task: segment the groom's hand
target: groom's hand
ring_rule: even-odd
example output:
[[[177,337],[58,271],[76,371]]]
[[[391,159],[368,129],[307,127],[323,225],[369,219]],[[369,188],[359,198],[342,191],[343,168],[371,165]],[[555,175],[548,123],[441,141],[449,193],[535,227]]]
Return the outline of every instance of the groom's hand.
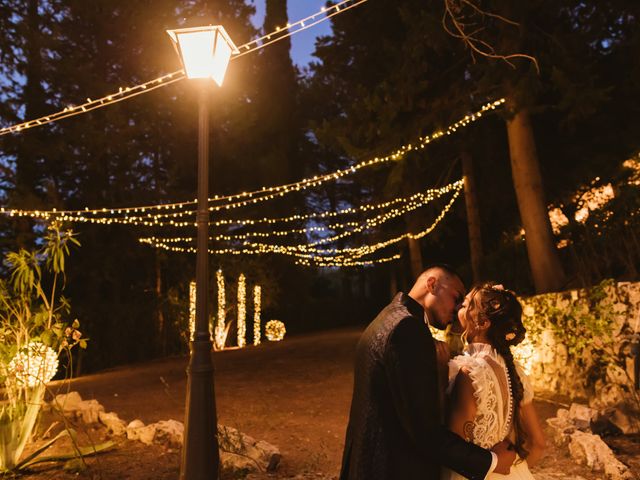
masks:
[[[511,467],[516,458],[516,453],[511,442],[505,440],[495,445],[491,450],[498,456],[498,461],[494,472],[504,475],[509,475]]]
[[[435,344],[437,360],[439,366],[444,367],[448,369],[448,363],[450,359],[450,351],[449,347],[447,343],[441,341],[435,340]]]

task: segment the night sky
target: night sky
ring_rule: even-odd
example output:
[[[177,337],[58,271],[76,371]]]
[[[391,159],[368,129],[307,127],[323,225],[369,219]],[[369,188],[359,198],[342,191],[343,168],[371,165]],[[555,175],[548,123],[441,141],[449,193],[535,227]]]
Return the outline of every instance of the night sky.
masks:
[[[331,30],[330,21],[326,21],[292,36],[292,50],[291,54],[293,62],[302,67],[307,65],[312,59],[311,55],[314,49],[314,43],[317,36],[330,34]],[[290,23],[301,19],[318,12],[325,4],[326,0],[288,0],[288,15]],[[265,0],[254,0],[256,10],[256,14],[253,18],[253,22],[257,27],[261,27],[263,21],[265,9]]]

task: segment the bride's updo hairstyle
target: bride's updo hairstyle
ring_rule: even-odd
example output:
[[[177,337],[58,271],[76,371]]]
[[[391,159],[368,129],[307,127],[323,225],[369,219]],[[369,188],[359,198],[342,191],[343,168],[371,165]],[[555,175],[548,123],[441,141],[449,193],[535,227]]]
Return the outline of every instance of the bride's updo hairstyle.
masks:
[[[525,449],[526,435],[519,412],[524,393],[523,384],[516,370],[513,356],[510,347],[517,345],[525,339],[526,330],[522,322],[522,306],[512,291],[504,289],[502,285],[491,282],[479,285],[470,291],[470,310],[476,317],[476,321],[480,321],[484,318],[490,320],[490,325],[487,331],[487,336],[493,347],[505,360],[510,382],[513,401],[512,421],[515,428],[516,439],[515,448],[520,458],[525,459],[529,452]]]

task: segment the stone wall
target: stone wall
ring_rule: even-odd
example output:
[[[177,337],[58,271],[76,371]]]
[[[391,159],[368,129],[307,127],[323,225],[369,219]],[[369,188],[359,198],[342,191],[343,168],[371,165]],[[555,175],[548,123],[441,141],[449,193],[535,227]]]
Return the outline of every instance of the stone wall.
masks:
[[[526,340],[514,352],[527,369],[536,390],[562,394],[575,398],[588,399],[593,406],[604,407],[623,403],[639,405],[637,393],[634,387],[636,373],[634,346],[640,326],[640,283],[606,281],[597,286],[587,289],[540,295],[521,299],[523,306],[523,319],[528,332]]]

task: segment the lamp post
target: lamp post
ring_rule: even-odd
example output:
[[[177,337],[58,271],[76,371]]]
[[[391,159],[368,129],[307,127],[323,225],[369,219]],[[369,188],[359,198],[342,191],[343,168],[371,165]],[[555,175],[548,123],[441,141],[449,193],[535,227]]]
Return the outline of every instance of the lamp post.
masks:
[[[179,55],[187,77],[191,79],[199,79],[198,167],[196,273],[196,302],[195,329],[191,345],[190,361],[187,370],[187,389],[185,411],[185,426],[180,475],[180,480],[213,480],[218,478],[219,464],[219,455],[217,437],[217,422],[214,387],[214,370],[212,358],[212,344],[208,318],[208,228],[209,222],[208,199],[209,164],[209,89],[211,78],[221,87],[232,53],[239,52],[222,26],[208,26],[167,31]]]

